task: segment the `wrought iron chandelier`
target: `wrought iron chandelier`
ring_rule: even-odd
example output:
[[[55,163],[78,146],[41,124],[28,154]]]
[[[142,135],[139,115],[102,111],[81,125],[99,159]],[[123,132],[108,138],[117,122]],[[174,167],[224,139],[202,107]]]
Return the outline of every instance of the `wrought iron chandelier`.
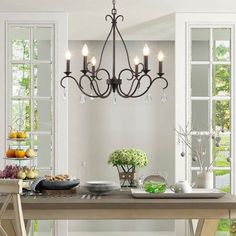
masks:
[[[168,86],[168,82],[167,79],[163,77],[163,60],[164,56],[161,50],[158,55],[159,67],[159,72],[157,73],[157,77],[153,78],[149,75],[150,71],[148,65],[148,61],[149,49],[147,45],[144,46],[143,51],[144,58],[143,63],[140,63],[138,57],[135,57],[134,62],[134,70],[131,65],[127,47],[121,34],[118,28],[117,23],[118,19],[124,20],[124,16],[117,14],[116,4],[115,0],[112,1],[113,7],[111,13],[105,16],[106,21],[110,19],[112,25],[107,37],[103,45],[101,53],[99,62],[96,69],[96,61],[95,57],[92,57],[91,61],[88,62],[88,48],[86,44],[84,45],[82,50],[83,60],[83,69],[81,70],[82,74],[78,81],[74,76],[71,76],[70,63],[71,55],[69,51],[67,52],[66,57],[66,71],[64,72],[65,76],[60,81],[61,86],[65,89],[65,87],[63,84],[63,80],[67,78],[74,80],[76,84],[83,94],[91,98],[106,98],[113,92],[124,98],[136,98],[141,96],[148,92],[153,83],[158,80],[163,80],[165,83],[163,88],[163,92]],[[128,67],[123,69],[117,74],[116,71],[116,39],[117,33],[123,45],[126,54]],[[103,57],[106,46],[109,39],[112,34],[112,70],[111,74],[107,69],[101,67]],[[122,87],[122,82],[125,78],[129,82],[130,82],[128,91],[124,91]],[[100,83],[104,81],[106,78],[106,83],[104,91],[101,91]],[[86,91],[84,84],[83,83],[89,83],[89,87]],[[145,84],[146,88],[142,88],[142,84]],[[127,73],[130,74],[127,79]]]

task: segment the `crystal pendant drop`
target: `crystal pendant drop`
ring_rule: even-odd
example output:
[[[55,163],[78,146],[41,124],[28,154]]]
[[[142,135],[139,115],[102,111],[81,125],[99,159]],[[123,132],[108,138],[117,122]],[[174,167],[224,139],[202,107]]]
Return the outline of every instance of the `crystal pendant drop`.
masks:
[[[147,94],[145,98],[145,103],[148,103],[152,101],[152,97],[151,94]]]
[[[117,100],[116,95],[117,94],[113,93],[113,104],[116,105],[117,104]]]
[[[166,102],[167,100],[167,95],[164,91],[163,89],[161,96],[161,100],[162,102]]]
[[[80,104],[85,104],[86,102],[86,97],[83,93],[80,97]]]
[[[66,88],[64,88],[63,94],[63,98],[65,101],[67,96],[66,95]]]

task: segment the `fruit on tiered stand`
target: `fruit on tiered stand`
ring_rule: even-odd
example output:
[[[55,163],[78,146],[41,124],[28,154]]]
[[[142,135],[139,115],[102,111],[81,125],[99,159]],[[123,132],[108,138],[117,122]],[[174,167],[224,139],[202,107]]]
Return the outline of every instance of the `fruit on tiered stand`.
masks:
[[[23,139],[27,138],[27,133],[24,131],[17,131],[17,138],[22,139]]]
[[[28,148],[25,153],[25,156],[29,158],[32,158],[36,156],[36,152],[31,148]]]
[[[38,171],[35,167],[31,168],[29,168],[26,166],[19,168],[19,170],[17,174],[17,178],[25,180],[23,179],[34,179],[38,177]]]
[[[31,168],[29,168],[26,166],[22,167],[15,165],[8,165],[6,166],[5,166],[4,170],[0,170],[0,178],[5,178],[16,179],[16,178],[24,180],[27,179],[32,180],[30,179],[34,179],[38,177],[38,171],[35,167]]]
[[[19,170],[19,166],[15,165],[16,166],[10,165],[6,165],[8,166],[5,166],[4,170],[0,170],[0,178],[6,178],[15,179],[17,178],[17,174]]]
[[[28,138],[28,133],[25,131],[20,131],[22,130],[17,131],[13,130],[14,129],[10,126],[9,125],[10,129],[10,130],[8,134],[8,138],[11,139],[23,139]]]
[[[10,146],[6,152],[7,159],[8,158],[14,158],[15,156],[15,150],[10,148]]]
[[[8,138],[12,139],[16,139],[17,137],[17,131],[13,131],[11,130],[8,135]]]
[[[15,157],[18,158],[24,158],[26,153],[25,152],[23,149],[16,149],[15,152]]]

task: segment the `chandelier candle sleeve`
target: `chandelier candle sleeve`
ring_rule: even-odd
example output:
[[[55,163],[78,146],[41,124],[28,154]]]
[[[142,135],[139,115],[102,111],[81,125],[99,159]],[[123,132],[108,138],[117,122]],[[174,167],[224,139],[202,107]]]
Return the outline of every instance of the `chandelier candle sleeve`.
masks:
[[[96,77],[95,76],[95,68],[96,62],[96,58],[93,56],[91,60],[92,66],[92,76]]]
[[[69,50],[66,52],[66,72],[69,73],[70,71],[70,64],[71,54]]]
[[[138,70],[139,58],[137,56],[134,58],[135,68],[135,77],[138,77]]]
[[[148,69],[148,56],[150,51],[148,46],[146,43],[143,49],[144,59],[144,71],[147,71]]]

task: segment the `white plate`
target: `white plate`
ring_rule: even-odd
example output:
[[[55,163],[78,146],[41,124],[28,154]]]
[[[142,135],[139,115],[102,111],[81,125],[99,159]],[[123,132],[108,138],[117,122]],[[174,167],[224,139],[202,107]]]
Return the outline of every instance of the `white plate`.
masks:
[[[118,185],[104,186],[93,186],[85,185],[81,187],[88,191],[94,194],[98,194],[99,195],[108,193],[114,190],[119,189],[119,186]]]
[[[89,181],[85,182],[85,185],[94,186],[113,186],[116,184],[114,182],[110,181]]]
[[[226,193],[221,191],[217,189],[193,189],[191,193],[175,193],[168,189],[163,193],[149,193],[142,189],[131,189],[132,196],[135,198],[218,198],[223,197]]]

